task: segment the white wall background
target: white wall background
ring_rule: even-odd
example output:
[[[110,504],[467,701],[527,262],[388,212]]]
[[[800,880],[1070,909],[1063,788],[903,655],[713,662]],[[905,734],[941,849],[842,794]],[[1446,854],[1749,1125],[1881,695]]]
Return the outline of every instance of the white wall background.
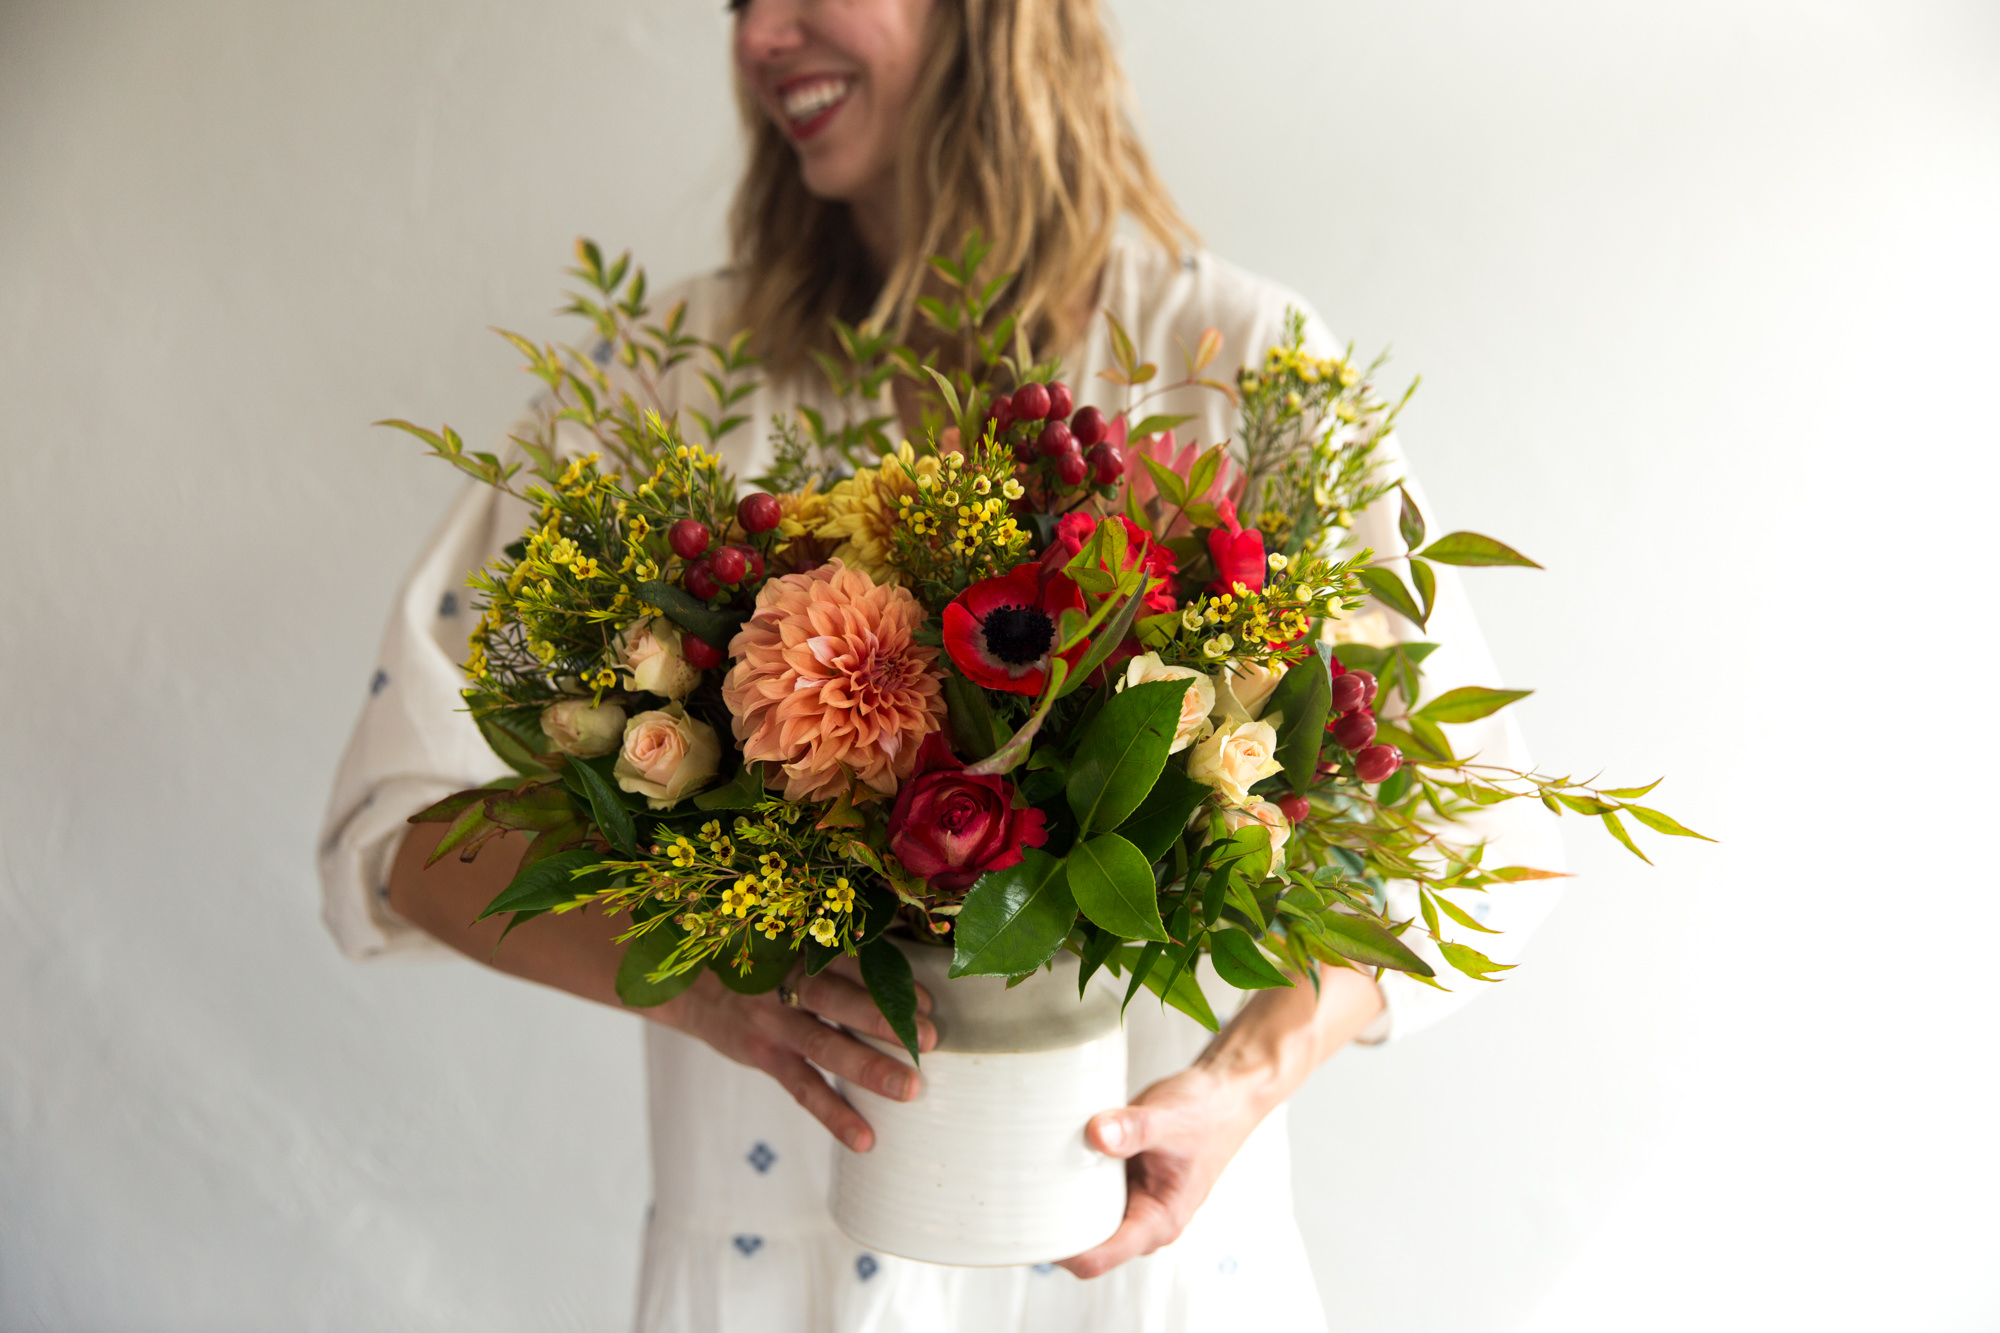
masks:
[[[1124,45],[1148,135],[1172,188],[1219,253],[1296,285],[1335,325],[1426,377],[1405,432],[1443,523],[1502,534],[1551,568],[1472,577],[1488,631],[1548,763],[1638,781],[1669,772],[1660,803],[1724,844],[1662,846],[1651,871],[1579,823],[1573,891],[1515,977],[1443,1029],[1398,1048],[1339,1057],[1299,1099],[1299,1205],[1337,1329],[1407,1331],[2000,1328],[1995,1008],[1990,985],[1991,543],[2000,218],[2000,13],[1972,0],[1515,0],[1124,0]],[[345,0],[337,4],[11,0],[0,4],[0,966],[0,1329],[616,1329],[626,1321],[645,1188],[635,1021],[461,965],[350,967],[318,929],[310,852],[333,762],[361,699],[391,592],[456,483],[368,420],[397,413],[493,438],[526,394],[490,323],[553,337],[558,270],[576,233],[635,247],[661,278],[715,263],[734,158],[719,7],[682,0]]]

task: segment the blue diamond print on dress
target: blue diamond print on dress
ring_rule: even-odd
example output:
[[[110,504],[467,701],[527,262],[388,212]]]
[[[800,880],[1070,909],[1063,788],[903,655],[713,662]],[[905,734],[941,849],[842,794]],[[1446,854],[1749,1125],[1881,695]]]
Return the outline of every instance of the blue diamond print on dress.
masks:
[[[1225,1256],[1217,1263],[1218,1271],[1224,1275],[1233,1275],[1237,1270],[1238,1264],[1233,1256]]]
[[[388,686],[389,678],[385,670],[378,668],[371,679],[369,689],[371,696],[379,694]]]
[[[458,613],[459,605],[455,592],[447,592],[442,595],[437,614],[442,618],[446,618],[454,616]]]
[[[754,1255],[763,1245],[764,1241],[761,1236],[745,1234],[740,1234],[732,1237],[732,1242],[736,1249],[746,1257]]]
[[[604,366],[610,361],[612,353],[612,344],[607,341],[600,341],[593,350],[591,356],[593,361],[600,366]]]
[[[758,1141],[747,1155],[746,1160],[758,1174],[766,1174],[777,1159],[777,1154],[766,1142]]]
[[[1055,1263],[1039,1263],[1032,1266],[1032,1271],[1038,1275],[1046,1276],[1053,1273],[1056,1269]]]
[[[860,1280],[864,1282],[869,1280],[879,1272],[880,1266],[876,1258],[870,1254],[863,1254],[855,1261],[855,1270]]]

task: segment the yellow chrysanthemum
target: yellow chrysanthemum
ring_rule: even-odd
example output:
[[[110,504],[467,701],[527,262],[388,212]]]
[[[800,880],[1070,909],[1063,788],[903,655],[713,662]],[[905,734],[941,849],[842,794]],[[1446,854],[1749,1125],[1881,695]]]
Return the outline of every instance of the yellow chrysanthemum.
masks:
[[[868,574],[878,585],[902,581],[898,572],[889,562],[890,537],[903,523],[899,505],[900,498],[915,493],[915,478],[931,479],[937,475],[941,464],[935,455],[918,459],[911,444],[906,440],[895,453],[884,455],[879,468],[863,469],[839,483],[828,493],[828,515],[815,532],[817,536],[842,542],[832,556]]]

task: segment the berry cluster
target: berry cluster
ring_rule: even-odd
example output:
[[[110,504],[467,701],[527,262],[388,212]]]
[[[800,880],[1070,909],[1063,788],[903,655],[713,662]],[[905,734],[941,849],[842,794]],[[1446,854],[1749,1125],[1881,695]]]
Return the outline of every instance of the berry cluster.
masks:
[[[1373,713],[1378,684],[1372,674],[1362,670],[1348,671],[1336,660],[1331,664],[1335,674],[1331,689],[1333,715],[1326,728],[1339,748],[1353,754],[1355,775],[1364,783],[1376,784],[1387,780],[1400,769],[1404,757],[1395,745],[1374,743],[1378,728]],[[1321,772],[1330,772],[1337,768],[1337,760],[1321,762]]]
[[[1040,473],[1048,490],[1072,489],[1088,485],[1107,488],[1115,484],[1127,469],[1123,450],[1109,439],[1109,423],[1101,410],[1093,406],[1075,407],[1073,393],[1066,384],[1030,382],[993,401],[987,420],[997,440],[1012,445],[1018,464]]]
[[[693,518],[682,518],[673,523],[667,535],[670,549],[687,564],[680,581],[690,595],[710,604],[757,586],[765,577],[766,553],[753,543],[718,544],[708,524]],[[781,506],[775,496],[759,490],[742,498],[737,507],[737,523],[754,540],[777,529],[782,519]],[[683,636],[682,649],[689,663],[702,671],[723,665],[725,654],[692,634]]]

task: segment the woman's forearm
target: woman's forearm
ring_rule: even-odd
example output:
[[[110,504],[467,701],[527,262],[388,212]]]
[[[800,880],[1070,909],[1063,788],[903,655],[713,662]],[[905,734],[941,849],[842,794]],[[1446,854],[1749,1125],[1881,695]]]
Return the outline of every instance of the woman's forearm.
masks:
[[[1382,995],[1372,978],[1348,968],[1322,966],[1319,994],[1305,981],[1290,989],[1261,991],[1253,997],[1207,1047],[1195,1065],[1238,1089],[1260,1119],[1288,1098],[1318,1066],[1367,1027],[1383,1009]]]
[[[412,825],[393,864],[389,886],[389,905],[399,916],[466,956],[504,972],[609,1005],[620,1005],[613,984],[624,947],[614,938],[624,927],[623,917],[608,917],[594,908],[541,916],[500,938],[507,922],[505,916],[474,920],[514,876],[529,841],[526,833],[509,833],[486,845],[471,863],[449,854],[427,869],[424,864],[448,827],[442,823]]]

